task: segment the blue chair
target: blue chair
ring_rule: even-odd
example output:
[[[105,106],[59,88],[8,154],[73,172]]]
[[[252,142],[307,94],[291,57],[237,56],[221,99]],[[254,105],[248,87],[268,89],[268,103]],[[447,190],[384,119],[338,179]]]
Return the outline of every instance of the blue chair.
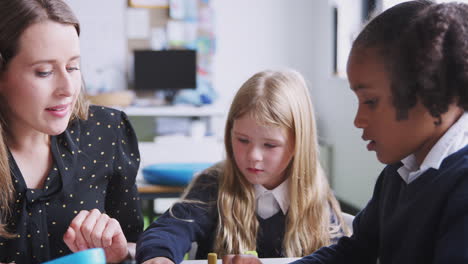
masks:
[[[144,179],[152,184],[158,185],[177,186],[185,186],[189,184],[195,174],[204,170],[208,168],[215,163],[161,163],[147,166],[142,170]]]
[[[54,260],[42,263],[43,264],[106,264],[106,260],[104,250],[101,248],[92,248],[94,249],[90,249],[82,251],[81,251],[62,257],[58,258]]]

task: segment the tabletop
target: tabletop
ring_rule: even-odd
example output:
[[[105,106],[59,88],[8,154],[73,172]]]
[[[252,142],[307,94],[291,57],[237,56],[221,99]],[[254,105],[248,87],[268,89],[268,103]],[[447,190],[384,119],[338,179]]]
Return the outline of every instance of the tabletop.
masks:
[[[262,258],[260,259],[263,264],[284,264],[292,262],[300,258]],[[185,260],[180,263],[182,264],[206,264],[209,262],[206,260]],[[218,259],[217,264],[222,264],[222,260]]]

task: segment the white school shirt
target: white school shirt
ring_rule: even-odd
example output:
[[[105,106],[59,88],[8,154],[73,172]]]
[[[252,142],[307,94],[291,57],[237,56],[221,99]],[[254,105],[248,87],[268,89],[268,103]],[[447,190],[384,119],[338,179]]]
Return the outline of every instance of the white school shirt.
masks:
[[[266,189],[266,188],[259,184],[254,184],[255,191],[256,205],[256,213],[263,219],[269,218],[279,212],[281,209],[284,215],[287,213],[290,203],[289,197],[288,195],[289,179],[286,179],[285,181],[275,188],[271,190]]]
[[[403,166],[397,170],[404,181],[409,184],[430,168],[438,169],[445,158],[463,148],[468,144],[468,112],[465,112],[446,132],[431,149],[422,163],[420,167],[418,167],[414,154],[408,156],[402,160]]]

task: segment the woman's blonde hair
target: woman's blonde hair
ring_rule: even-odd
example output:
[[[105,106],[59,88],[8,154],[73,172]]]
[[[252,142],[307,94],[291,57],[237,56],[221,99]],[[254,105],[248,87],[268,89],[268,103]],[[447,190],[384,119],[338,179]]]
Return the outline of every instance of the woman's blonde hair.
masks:
[[[329,187],[326,177],[321,168],[318,159],[318,145],[313,108],[307,86],[302,76],[297,72],[290,70],[284,71],[264,71],[256,74],[244,83],[235,96],[230,108],[225,128],[225,137],[226,159],[222,175],[219,179],[218,204],[219,221],[214,251],[220,254],[241,254],[248,250],[256,249],[258,222],[255,210],[256,206],[254,188],[241,173],[234,160],[231,133],[234,121],[245,115],[251,115],[260,124],[285,128],[289,131],[290,138],[294,144],[294,156],[286,171],[289,176],[289,191],[290,205],[286,218],[285,235],[283,241],[283,254],[288,257],[297,257],[309,254],[321,247],[329,244],[333,232],[338,233],[342,220],[340,208]],[[338,219],[338,226],[331,226],[330,221],[332,211]],[[343,224],[342,229],[347,229]]]
[[[15,0],[13,1],[0,1],[0,78],[8,68],[10,61],[18,54],[20,46],[19,40],[21,35],[30,25],[48,20],[69,25],[74,26],[79,36],[80,29],[78,20],[65,2],[61,0]],[[7,222],[10,215],[11,206],[15,193],[10,170],[7,146],[8,128],[8,122],[6,104],[2,98],[0,98],[1,105],[0,110],[0,185],[4,189],[0,194],[0,237],[11,238],[12,236],[11,232],[6,229]],[[84,85],[81,90],[71,116],[71,120],[77,118],[86,119],[88,114],[88,104],[85,98]]]

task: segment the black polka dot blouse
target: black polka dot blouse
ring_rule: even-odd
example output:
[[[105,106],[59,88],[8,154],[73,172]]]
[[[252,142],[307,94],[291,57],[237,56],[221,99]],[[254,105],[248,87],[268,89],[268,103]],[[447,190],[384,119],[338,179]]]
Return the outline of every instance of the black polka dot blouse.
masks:
[[[90,210],[96,208],[114,218],[118,220],[129,242],[136,242],[138,236],[142,230],[143,224],[140,205],[135,180],[140,160],[136,136],[126,116],[123,112],[108,108],[97,106],[91,106],[88,120],[73,120],[66,131],[60,135],[51,137],[51,149],[53,156],[54,164],[45,181],[43,189],[28,189],[20,171],[11,154],[9,158],[16,195],[12,209],[12,215],[8,223],[9,230],[15,234],[16,238],[8,240],[0,237],[0,263],[10,262],[26,264],[31,263],[39,263],[72,253],[63,241],[63,236],[73,218],[82,210]]]

